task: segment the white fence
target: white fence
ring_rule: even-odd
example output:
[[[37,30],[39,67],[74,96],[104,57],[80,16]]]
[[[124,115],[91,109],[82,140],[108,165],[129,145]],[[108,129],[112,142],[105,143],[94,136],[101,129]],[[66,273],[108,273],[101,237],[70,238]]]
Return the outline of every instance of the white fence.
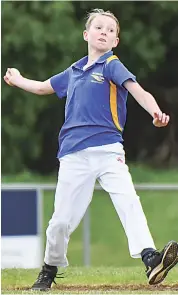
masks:
[[[55,190],[56,188],[56,184],[47,184],[25,183],[10,183],[6,184],[1,184],[1,189],[5,189],[9,190],[18,189],[28,190],[33,189],[44,191]],[[171,191],[178,191],[178,184],[163,184],[147,183],[143,183],[141,184],[134,184],[136,190],[149,190],[156,191],[154,190]],[[95,187],[96,190],[102,190],[102,187],[98,184],[96,184]]]
[[[42,194],[43,196],[43,191],[49,191],[57,189],[55,184],[35,184],[15,183],[10,183],[8,184],[2,184],[1,187],[2,190],[36,190],[41,200]],[[90,218],[89,209],[88,209],[84,217],[83,222],[83,253],[84,265],[89,267],[90,263]],[[143,183],[141,184],[136,184],[134,185],[136,190],[149,191],[157,191],[155,190],[164,191],[178,191],[178,184],[167,184]],[[96,184],[95,187],[96,190],[102,190],[102,187],[98,184]],[[40,218],[42,218],[42,214],[40,212]]]

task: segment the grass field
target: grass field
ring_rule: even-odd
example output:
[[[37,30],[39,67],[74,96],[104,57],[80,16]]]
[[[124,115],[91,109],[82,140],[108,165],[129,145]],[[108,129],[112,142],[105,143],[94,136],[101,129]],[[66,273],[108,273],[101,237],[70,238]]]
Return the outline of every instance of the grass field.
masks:
[[[64,294],[95,293],[93,294],[100,293],[133,294],[171,294],[178,294],[178,267],[174,268],[168,275],[164,283],[156,286],[149,286],[144,272],[144,268],[138,267],[125,267],[121,268],[105,267],[94,268],[70,267],[66,271],[63,279],[56,279],[57,283],[50,292],[50,294]],[[38,273],[37,269],[33,270],[12,269],[2,271],[2,294],[42,294],[41,292],[33,292],[29,290],[35,279]]]
[[[90,227],[91,231],[90,233],[91,245],[90,249],[91,255],[91,266],[112,266],[116,267],[121,266],[140,266],[141,264],[140,259],[132,259],[129,254],[126,237],[119,219],[116,213],[108,194],[103,191],[95,191],[90,207]],[[157,248],[160,249],[171,239],[178,240],[178,195],[177,197],[178,192],[146,192],[140,191],[139,193],[143,208],[147,217],[149,227],[155,241]],[[74,233],[72,234],[69,246],[68,256],[71,266],[83,266],[83,243],[82,239],[83,235],[83,223],[81,223]],[[44,241],[45,239],[45,229],[53,211],[53,206],[54,192],[49,193],[49,192],[44,195]]]
[[[68,254],[68,258],[70,265],[65,274],[65,278],[56,280],[58,284],[54,286],[51,293],[61,294],[68,293],[94,293],[141,294],[145,293],[154,294],[178,294],[178,266],[175,267],[169,274],[164,283],[156,287],[149,286],[144,272],[144,267],[140,259],[132,259],[129,254],[126,236],[108,194],[103,191],[95,191],[92,202],[89,209],[90,215],[90,243],[91,268],[83,268],[83,221],[72,235],[69,245]],[[161,249],[168,241],[173,239],[178,241],[178,191],[171,191],[167,192],[161,191],[150,192],[142,191],[138,191],[143,208],[147,218],[149,227],[155,241],[157,248]],[[29,289],[35,280],[39,270],[7,269],[9,270],[2,270],[2,294],[32,294]],[[134,182],[138,183],[143,182],[178,183],[178,170],[165,171],[157,170],[151,170],[138,165],[137,167],[131,166],[131,170]],[[44,228],[43,226],[44,247],[45,245],[45,231],[53,211],[54,191],[44,193],[43,204]],[[14,178],[12,177],[2,177],[2,182],[55,182],[57,178],[55,176],[47,178],[32,176],[27,173]]]
[[[137,183],[149,183],[147,182],[154,183],[152,182],[159,183],[178,183],[178,168],[161,168],[157,169],[146,166],[142,164],[136,163],[127,163],[132,176],[134,182]],[[57,179],[57,172],[56,170],[56,174],[49,175],[47,176],[43,176],[38,174],[36,175],[31,173],[27,171],[23,171],[23,172],[18,174],[12,175],[2,175],[2,183],[16,182],[37,183],[43,182],[44,183],[54,183]]]

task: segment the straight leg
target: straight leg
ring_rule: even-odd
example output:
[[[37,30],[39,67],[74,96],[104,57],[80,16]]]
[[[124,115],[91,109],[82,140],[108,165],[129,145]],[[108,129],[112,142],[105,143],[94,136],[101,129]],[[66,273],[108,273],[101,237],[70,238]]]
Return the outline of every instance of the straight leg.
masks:
[[[53,266],[59,266],[64,267],[68,265],[67,255],[67,251],[69,239],[71,234],[75,229],[78,225],[83,217],[91,201],[95,183],[95,178],[92,172],[89,168],[88,161],[84,152],[80,151],[66,156],[60,159],[60,164],[57,187],[55,197],[54,212],[50,221],[46,232],[47,238],[45,256],[44,260],[46,264]]]
[[[147,221],[140,202],[139,196],[137,196],[127,165],[125,163],[125,158],[124,151],[121,144],[114,144],[112,152],[107,150],[103,151],[103,159],[102,163],[104,163],[98,179],[99,182],[105,191],[109,193],[117,213],[121,221],[128,239],[128,243],[130,254],[133,258],[137,258],[141,257],[141,253],[143,249],[148,248],[155,248],[155,246],[147,224]]]

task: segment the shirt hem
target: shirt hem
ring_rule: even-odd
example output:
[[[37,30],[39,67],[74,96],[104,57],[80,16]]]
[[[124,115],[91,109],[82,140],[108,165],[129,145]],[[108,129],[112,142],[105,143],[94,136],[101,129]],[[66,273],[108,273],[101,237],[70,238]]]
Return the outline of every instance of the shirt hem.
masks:
[[[123,144],[123,140],[114,140],[116,141],[109,142],[103,143],[105,144],[101,144],[95,145],[97,144],[90,145],[86,147],[82,147],[74,150],[73,151],[69,151],[64,153],[59,154],[61,153],[59,151],[56,158],[60,160],[61,158],[65,156],[79,151],[84,150],[90,147],[92,147],[105,146],[105,145],[117,143],[117,142]]]

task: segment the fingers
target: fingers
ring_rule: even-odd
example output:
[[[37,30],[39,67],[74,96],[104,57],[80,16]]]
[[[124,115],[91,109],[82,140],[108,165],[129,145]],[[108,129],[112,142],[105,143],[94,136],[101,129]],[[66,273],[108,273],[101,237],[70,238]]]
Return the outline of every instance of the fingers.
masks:
[[[7,84],[9,80],[7,76],[5,74],[4,79]]]
[[[170,119],[169,115],[167,115],[164,113],[163,112],[162,123],[166,125],[167,125]]]
[[[4,77],[4,80],[8,85],[13,86],[14,86],[14,80],[17,76],[18,75],[19,77],[20,73],[17,69],[13,68],[7,68],[6,73]]]
[[[170,119],[169,115],[167,115],[164,113],[158,112],[160,113],[154,113],[154,117],[153,124],[157,127],[163,127],[167,125],[169,123]]]
[[[168,124],[170,120],[170,116],[168,115],[167,114],[165,120],[166,126]]]
[[[5,73],[4,80],[8,85],[13,86],[13,85],[10,81],[10,80],[12,76],[11,69],[9,68],[7,68],[6,75]]]
[[[163,124],[167,124],[169,119],[168,117],[170,117],[164,113],[163,113],[161,118],[158,120]]]
[[[10,69],[7,69],[5,76],[5,78],[6,76],[9,80],[11,76],[11,72]]]
[[[13,75],[13,70],[15,69],[11,68],[13,69],[9,68],[7,70],[7,74],[11,76]]]
[[[7,76],[4,76],[4,80],[8,85],[13,86],[9,80]]]

